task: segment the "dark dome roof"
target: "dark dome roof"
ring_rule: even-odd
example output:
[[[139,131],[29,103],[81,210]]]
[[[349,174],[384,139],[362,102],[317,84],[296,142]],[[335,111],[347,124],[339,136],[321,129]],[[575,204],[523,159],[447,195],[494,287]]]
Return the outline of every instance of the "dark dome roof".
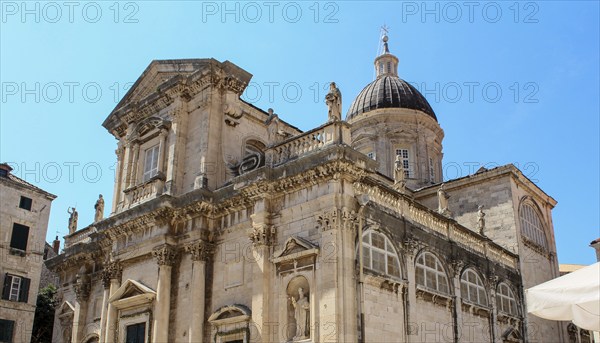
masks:
[[[352,104],[345,120],[349,120],[358,115],[373,110],[383,108],[404,108],[422,111],[437,121],[435,113],[423,95],[413,86],[396,76],[392,75],[380,76],[374,81],[369,84],[361,91]]]

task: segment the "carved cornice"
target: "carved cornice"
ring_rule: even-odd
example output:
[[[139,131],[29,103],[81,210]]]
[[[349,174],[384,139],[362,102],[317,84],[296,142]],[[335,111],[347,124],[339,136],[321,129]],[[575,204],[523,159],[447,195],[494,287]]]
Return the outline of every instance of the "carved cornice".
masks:
[[[152,254],[155,258],[158,265],[161,266],[171,266],[175,263],[178,256],[178,252],[175,247],[168,244],[165,244],[153,249]]]
[[[111,240],[116,240],[121,236],[128,235],[140,231],[149,227],[162,225],[166,223],[170,223],[173,220],[175,211],[171,208],[167,207],[162,207],[155,210],[135,217],[120,224],[113,226],[104,232]]]
[[[206,262],[210,260],[214,252],[215,248],[214,244],[202,240],[198,240],[189,244],[185,246],[185,251],[191,254],[193,261],[202,261]]]

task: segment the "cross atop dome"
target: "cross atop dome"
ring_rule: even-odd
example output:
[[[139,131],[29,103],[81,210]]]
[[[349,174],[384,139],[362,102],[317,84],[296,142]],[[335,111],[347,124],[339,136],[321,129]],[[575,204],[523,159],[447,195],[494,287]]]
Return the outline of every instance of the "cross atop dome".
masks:
[[[389,53],[388,43],[388,36],[387,36],[389,28],[388,26],[384,24],[381,28],[381,31],[383,35],[382,38],[383,45],[384,49],[383,53]]]
[[[398,63],[399,61],[397,57],[390,53],[388,43],[388,32],[389,28],[385,24],[381,29],[382,34],[383,50],[382,54],[378,56],[375,60],[375,65],[377,78],[385,76],[398,76],[397,69]]]

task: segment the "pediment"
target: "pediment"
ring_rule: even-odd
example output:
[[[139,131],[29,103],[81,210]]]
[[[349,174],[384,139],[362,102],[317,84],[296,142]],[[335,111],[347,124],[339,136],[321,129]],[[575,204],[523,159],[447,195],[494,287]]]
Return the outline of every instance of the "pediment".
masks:
[[[153,60],[150,64],[128,91],[118,104],[115,109],[120,108],[123,104],[133,102],[139,102],[158,90],[162,84],[167,84],[176,77],[186,77],[200,70],[209,66],[211,61],[216,61],[213,59],[186,59],[182,60]]]
[[[510,326],[502,335],[503,342],[521,342],[522,340],[522,336],[518,330],[514,327]]]
[[[142,297],[147,300],[153,300],[156,295],[155,291],[137,281],[131,279],[127,279],[115,292],[109,299],[109,302],[114,303],[123,300],[133,298],[137,298]]]
[[[59,316],[60,316],[68,314],[73,314],[75,310],[75,308],[70,302],[66,301],[65,301],[58,307],[57,312]]]
[[[243,305],[238,304],[229,305],[223,306],[218,309],[208,318],[208,322],[214,325],[219,325],[238,322],[248,321],[251,316],[251,310],[247,307]]]
[[[131,87],[103,123],[103,126],[116,136],[122,137],[129,124],[156,114],[171,103],[177,98],[181,96],[187,101],[209,84],[227,89],[241,95],[251,79],[252,75],[229,61],[221,62],[211,58],[207,59],[156,60],[151,63]]]
[[[317,255],[319,250],[317,245],[313,243],[306,239],[297,236],[293,236],[288,238],[284,244],[282,249],[275,251],[272,261],[276,263],[289,260],[294,260],[314,255]]]

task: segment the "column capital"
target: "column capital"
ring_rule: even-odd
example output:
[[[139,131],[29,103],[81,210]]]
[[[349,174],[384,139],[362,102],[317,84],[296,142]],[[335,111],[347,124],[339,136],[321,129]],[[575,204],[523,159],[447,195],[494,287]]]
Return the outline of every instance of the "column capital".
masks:
[[[191,254],[193,261],[202,261],[206,262],[210,260],[214,251],[214,244],[207,242],[203,240],[199,240],[188,244],[185,247],[185,251]]]
[[[91,286],[89,278],[89,276],[84,274],[82,275],[78,274],[77,279],[73,287],[78,302],[84,302],[88,300],[90,294]]]
[[[158,265],[161,266],[171,266],[174,264],[178,254],[176,248],[168,244],[164,244],[153,249],[152,254],[155,258]]]
[[[403,246],[408,255],[414,256],[418,250],[420,246],[418,241],[413,237],[408,236],[403,242]]]
[[[101,274],[101,277],[104,288],[109,288],[110,286],[111,280],[116,279],[120,279],[122,271],[122,267],[119,260],[107,262],[104,266],[104,269]]]

